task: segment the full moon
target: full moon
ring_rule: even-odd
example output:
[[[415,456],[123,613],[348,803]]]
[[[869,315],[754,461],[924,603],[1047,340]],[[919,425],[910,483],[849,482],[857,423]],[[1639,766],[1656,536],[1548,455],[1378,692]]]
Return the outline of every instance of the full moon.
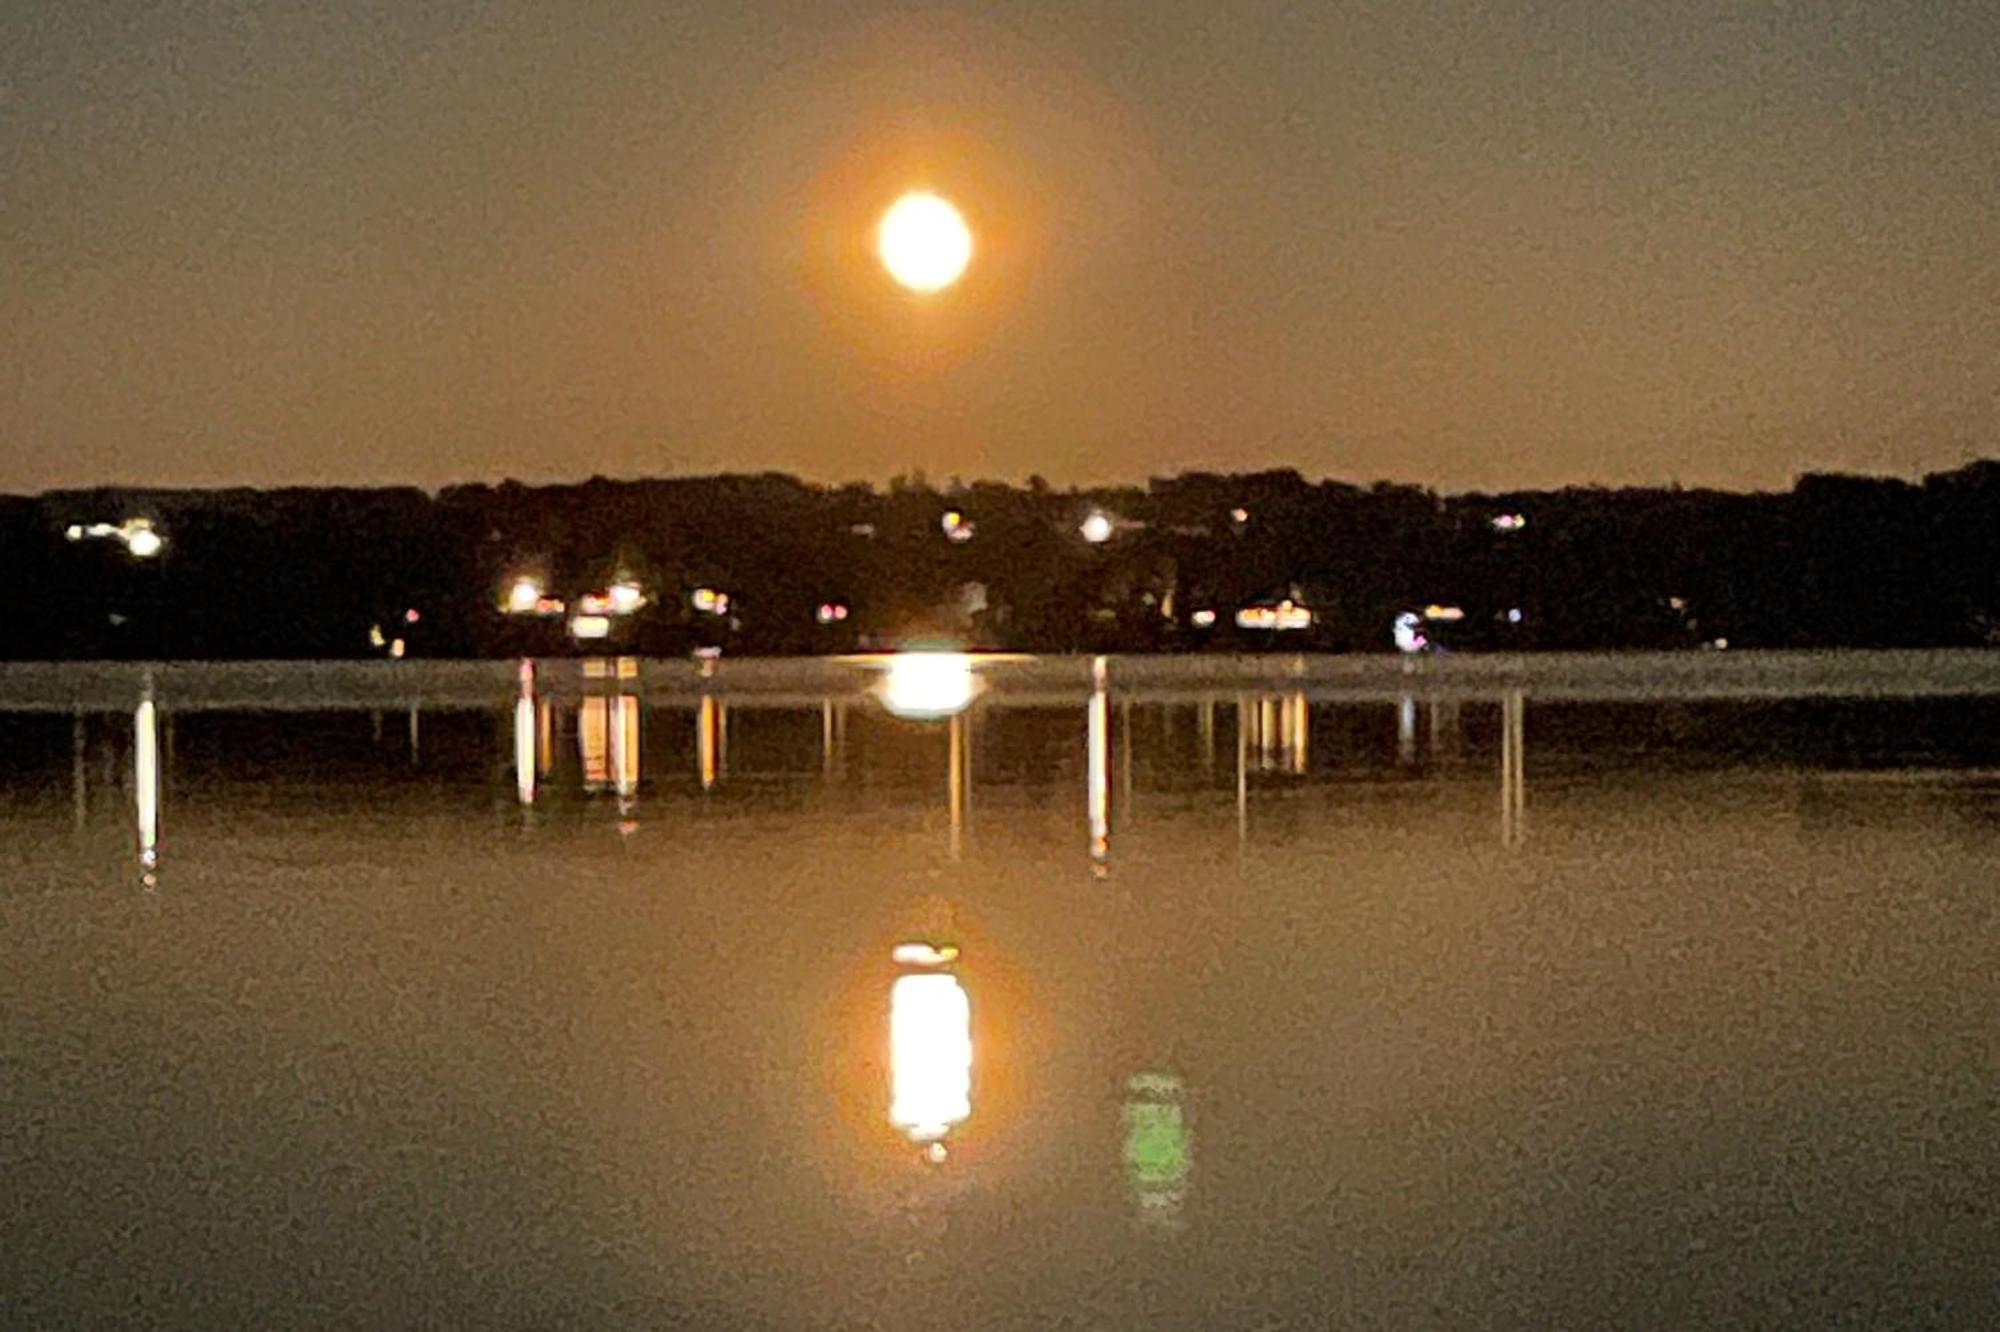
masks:
[[[960,278],[969,261],[973,249],[972,235],[963,217],[950,202],[932,193],[906,193],[889,208],[878,225],[877,240],[879,256],[891,276],[905,287],[920,292],[938,291]]]

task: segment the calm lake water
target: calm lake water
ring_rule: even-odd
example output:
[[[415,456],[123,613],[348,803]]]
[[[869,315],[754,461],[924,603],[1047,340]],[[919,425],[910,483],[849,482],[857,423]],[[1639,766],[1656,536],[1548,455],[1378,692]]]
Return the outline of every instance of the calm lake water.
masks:
[[[1494,689],[1263,662],[1149,667],[1082,662],[981,671],[987,687],[953,716],[896,717],[870,687],[875,669],[810,663],[704,676],[685,664],[406,669],[393,677],[301,665],[205,675],[126,668],[0,676],[0,1324],[11,1326],[972,1327],[1983,1327],[2000,1312],[2000,701],[1964,686],[1947,698],[1711,697],[1687,681],[1538,691],[1531,671]],[[950,670],[889,701],[928,714],[955,706]]]

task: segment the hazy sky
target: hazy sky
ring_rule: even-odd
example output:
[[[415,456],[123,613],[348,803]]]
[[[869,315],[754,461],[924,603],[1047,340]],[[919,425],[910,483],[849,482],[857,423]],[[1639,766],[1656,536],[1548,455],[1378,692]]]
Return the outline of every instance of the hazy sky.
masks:
[[[1044,475],[1060,484],[1202,468],[1297,466],[1308,474],[1464,488],[1596,481],[1778,486],[1808,467],[1916,473],[2000,450],[2000,5],[1988,0],[1555,0],[868,4],[490,0],[7,0],[0,16],[0,491],[91,483],[408,482],[780,469],[817,479]],[[960,287],[921,299],[892,286],[870,254],[872,223],[901,189],[922,184],[957,199],[980,247]]]

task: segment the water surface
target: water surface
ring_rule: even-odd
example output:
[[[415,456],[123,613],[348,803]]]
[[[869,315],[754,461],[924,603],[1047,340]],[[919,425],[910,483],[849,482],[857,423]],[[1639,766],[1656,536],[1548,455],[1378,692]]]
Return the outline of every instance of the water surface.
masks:
[[[1357,699],[1208,670],[1164,699],[1080,662],[1058,690],[994,683],[955,718],[901,719],[809,664],[747,692],[648,690],[641,674],[557,665],[483,703],[417,703],[296,689],[289,712],[126,698],[127,674],[91,683],[103,706],[0,712],[0,1013],[1,1322],[11,1325],[1046,1327],[1983,1326],[1997,1315],[2000,706],[1989,698],[1555,702],[1525,691]],[[960,950],[947,971],[970,1004],[969,1111],[932,1147],[890,1121],[892,948],[916,939]]]

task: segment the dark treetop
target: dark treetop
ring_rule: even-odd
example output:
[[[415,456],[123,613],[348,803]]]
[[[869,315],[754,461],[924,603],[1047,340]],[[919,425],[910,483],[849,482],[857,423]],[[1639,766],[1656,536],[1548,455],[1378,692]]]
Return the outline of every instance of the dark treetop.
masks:
[[[487,656],[584,650],[666,654],[715,645],[733,653],[800,654],[939,640],[1018,650],[1389,650],[1395,616],[1446,605],[1464,614],[1425,623],[1428,640],[1453,649],[1538,649],[1963,645],[2000,642],[2000,462],[1984,461],[1916,483],[1841,475],[1805,475],[1790,493],[1588,489],[1445,497],[1417,487],[1309,482],[1293,471],[1182,475],[1128,488],[1070,491],[981,483],[934,488],[919,473],[888,486],[817,487],[780,474],[446,488],[59,492],[0,500],[0,657],[366,657],[402,639],[408,656]],[[627,577],[648,599],[600,644],[572,641],[566,614],[503,614],[507,588],[525,574],[574,614],[582,597]],[[1312,627],[1284,633],[1237,628],[1237,609],[1288,598],[1313,611]],[[71,527],[149,519],[164,544],[148,559],[114,536],[70,538]],[[697,610],[692,593],[706,587],[728,595],[723,614]],[[1081,527],[1096,512],[1112,520],[1108,540],[1090,542]],[[951,539],[947,513],[971,535]]]

